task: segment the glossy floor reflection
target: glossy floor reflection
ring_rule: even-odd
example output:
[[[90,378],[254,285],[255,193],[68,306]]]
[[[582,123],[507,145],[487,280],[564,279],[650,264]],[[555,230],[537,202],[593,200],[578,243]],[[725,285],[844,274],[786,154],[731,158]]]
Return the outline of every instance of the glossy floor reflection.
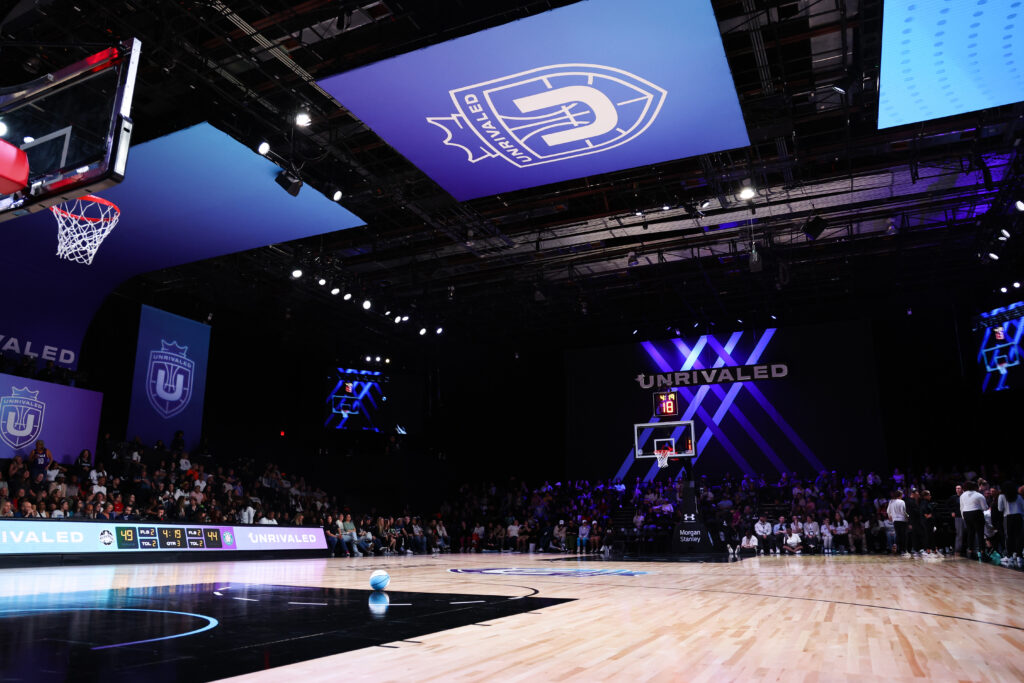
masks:
[[[516,614],[569,601],[553,598],[319,588],[237,583],[200,584],[0,597],[0,681],[78,680],[83,681],[135,681],[208,680],[257,671],[347,651],[412,639],[418,636]]]

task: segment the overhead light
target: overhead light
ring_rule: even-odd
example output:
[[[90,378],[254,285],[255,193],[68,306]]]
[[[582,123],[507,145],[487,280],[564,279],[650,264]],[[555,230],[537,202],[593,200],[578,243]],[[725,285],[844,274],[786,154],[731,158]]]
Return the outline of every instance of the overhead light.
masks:
[[[709,207],[711,202],[710,201],[710,200],[705,199],[700,205],[700,209],[705,209]]]
[[[1004,228],[1000,230],[1001,233],[1004,237],[1008,238],[1011,236],[1009,232]]]
[[[387,364],[390,364],[391,362],[390,358],[385,358],[384,362]]]
[[[346,292],[343,297],[344,300],[346,301],[351,300],[352,296],[352,294],[348,292]]]
[[[1005,286],[1000,288],[1000,292],[1005,294],[1006,293],[1008,292],[1007,286],[1006,288]]]
[[[403,322],[407,322],[409,320],[409,316],[407,315],[405,315],[401,317],[401,321]]]
[[[633,335],[637,335],[638,334],[638,330],[636,329],[635,328],[632,332]]]
[[[633,215],[636,217],[643,217],[644,214],[642,210],[638,209],[635,209]]]
[[[343,192],[339,189],[337,189],[333,192],[332,197],[333,201],[337,202],[341,200],[343,196]]]
[[[420,336],[424,336],[427,332],[426,328],[424,327],[419,330],[419,334]]]
[[[742,324],[743,324],[743,320],[738,318],[737,319],[737,323]]]
[[[1013,283],[1013,287],[1016,288],[1020,288],[1021,284],[1019,281]]]
[[[999,255],[993,252],[988,252],[988,257],[992,260],[999,260]]]
[[[23,139],[23,144],[27,144],[31,143],[35,141],[35,138],[31,136],[24,136]]]
[[[391,315],[391,311],[390,309],[386,309],[384,313],[384,314],[386,317]]]
[[[756,196],[756,192],[749,179],[743,181],[738,197],[742,200],[751,200]]]
[[[1000,241],[1004,242],[1007,241],[1007,237],[1005,236],[1000,235],[997,239]]]
[[[335,287],[330,290],[331,295],[337,295],[340,293],[340,289],[337,287]]]
[[[693,328],[697,328],[699,326],[699,322],[694,322],[693,327]]]
[[[367,300],[364,300],[362,304],[362,308],[365,310],[369,310],[371,308],[372,304],[370,300],[366,299]]]
[[[365,359],[366,362],[371,362],[371,356],[366,356]]]
[[[381,361],[381,357],[380,356],[376,356],[375,358],[375,362],[379,362]]]
[[[441,335],[443,332],[443,328],[441,327],[437,327],[436,329],[436,333],[437,335]]]
[[[267,141],[263,141],[258,145],[257,150],[259,154],[265,156],[269,153],[270,149],[270,145]]]
[[[6,124],[4,122],[0,121],[0,137],[6,136],[8,132],[8,128]]]
[[[847,92],[844,88],[837,84],[833,84],[831,87],[834,91],[844,96]]]
[[[665,211],[671,210],[670,209],[671,207],[667,204],[663,204],[662,206],[662,210]]]
[[[1024,200],[1017,200],[1015,203],[1015,207],[1018,211],[1023,212],[1024,212]]]
[[[318,285],[323,286],[325,286],[327,282],[325,278],[322,277],[318,279]]]
[[[291,273],[291,277],[295,279],[301,278],[303,274],[303,272],[301,268],[297,267],[293,269]]]
[[[276,182],[292,196],[297,196],[299,193],[304,182],[296,175],[287,171],[282,170],[275,178]]]
[[[402,320],[401,316],[395,316],[394,321],[395,324],[399,324]]]
[[[301,111],[295,115],[295,124],[300,127],[308,127],[311,123],[311,118],[308,112]]]
[[[777,319],[776,315],[772,314],[771,313],[770,318],[773,320],[777,320]]]

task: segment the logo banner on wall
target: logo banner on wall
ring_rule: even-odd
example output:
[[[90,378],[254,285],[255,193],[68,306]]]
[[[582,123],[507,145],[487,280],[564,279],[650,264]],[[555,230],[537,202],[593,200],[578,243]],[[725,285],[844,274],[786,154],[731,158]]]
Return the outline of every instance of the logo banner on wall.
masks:
[[[142,306],[127,435],[129,439],[139,436],[149,445],[159,439],[168,444],[176,430],[184,430],[187,448],[193,448],[199,441],[201,432],[210,330],[207,325],[148,306]]]
[[[0,459],[10,458],[16,455],[27,455],[33,448],[36,441],[42,439],[58,462],[71,463],[82,449],[95,449],[102,399],[101,393],[4,374],[0,374]]]

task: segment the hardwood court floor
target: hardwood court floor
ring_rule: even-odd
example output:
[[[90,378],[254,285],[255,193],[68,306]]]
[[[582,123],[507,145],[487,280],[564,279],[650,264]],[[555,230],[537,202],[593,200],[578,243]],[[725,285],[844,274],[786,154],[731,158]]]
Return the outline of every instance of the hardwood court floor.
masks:
[[[818,681],[875,679],[902,680],[1024,681],[1024,573],[962,560],[932,560],[845,556],[841,557],[757,558],[726,564],[552,561],[549,555],[490,554],[381,558],[0,569],[0,599],[159,586],[223,585],[325,587],[350,596],[366,589],[370,571],[384,567],[392,576],[389,595],[448,596],[555,598],[568,600],[502,616],[481,612],[458,625],[313,659],[240,677],[250,681],[423,680],[529,680]],[[407,627],[413,616],[396,604],[375,628]],[[472,616],[477,605],[459,599],[453,602]],[[471,570],[478,573],[451,573],[449,569]],[[331,638],[323,629],[314,637]]]

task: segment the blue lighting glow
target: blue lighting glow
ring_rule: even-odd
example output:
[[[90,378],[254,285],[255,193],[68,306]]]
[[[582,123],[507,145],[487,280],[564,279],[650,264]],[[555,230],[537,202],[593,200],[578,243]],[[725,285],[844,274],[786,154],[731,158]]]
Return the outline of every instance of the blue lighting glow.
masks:
[[[885,0],[884,12],[878,129],[924,121],[1024,101],[1024,41],[1020,41],[1022,4],[1020,0]]]

